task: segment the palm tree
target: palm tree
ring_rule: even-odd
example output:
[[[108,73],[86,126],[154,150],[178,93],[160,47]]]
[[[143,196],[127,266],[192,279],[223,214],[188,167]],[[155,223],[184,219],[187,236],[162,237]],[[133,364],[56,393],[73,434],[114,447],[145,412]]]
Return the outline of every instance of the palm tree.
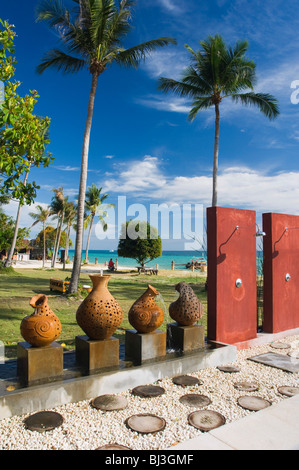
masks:
[[[71,227],[72,227],[76,218],[77,213],[77,209],[75,204],[73,203],[75,202],[69,202],[67,201],[65,205],[64,217],[64,221],[67,225],[66,230],[66,241],[65,254],[63,266],[63,269],[65,269],[66,262],[68,258],[69,244]]]
[[[87,177],[89,146],[96,91],[99,77],[113,62],[120,65],[137,67],[141,60],[145,59],[148,54],[157,48],[176,43],[174,39],[165,37],[148,41],[127,49],[123,45],[124,40],[131,29],[130,21],[132,7],[136,3],[132,0],[73,0],[75,8],[68,11],[61,0],[43,0],[39,6],[37,20],[46,21],[50,27],[58,31],[63,49],[53,49],[48,52],[37,69],[40,74],[49,68],[55,68],[65,73],[75,73],[85,68],[90,72],[92,79],[83,143],[81,163],[81,172],[79,192],[76,241],[74,263],[69,289],[70,294],[77,291],[81,265],[84,216],[84,206]]]
[[[54,188],[53,191],[55,194],[52,199],[50,204],[51,214],[52,215],[56,216],[57,220],[56,236],[55,240],[54,249],[52,257],[51,267],[54,268],[55,266],[57,256],[59,248],[63,224],[66,205],[68,198],[64,196],[62,187],[57,188],[59,189]]]
[[[217,206],[218,195],[217,190],[218,161],[219,151],[220,105],[223,99],[230,97],[234,102],[249,106],[256,106],[268,119],[275,119],[279,113],[277,102],[273,96],[263,93],[254,93],[254,85],[256,81],[256,68],[255,63],[245,57],[248,47],[248,41],[238,41],[234,48],[227,47],[221,36],[217,35],[199,43],[203,49],[196,52],[186,44],[185,48],[191,53],[191,65],[185,69],[181,81],[163,77],[159,78],[159,89],[165,92],[172,91],[183,97],[190,97],[192,101],[192,107],[188,117],[192,122],[200,111],[215,106],[215,130],[213,176],[213,191],[212,206]]]
[[[32,224],[32,227],[36,225],[38,223],[42,223],[43,225],[43,262],[42,267],[44,268],[45,264],[46,254],[46,222],[51,213],[50,208],[49,206],[45,208],[40,205],[36,206],[37,213],[32,212],[28,214],[36,221]]]
[[[86,226],[89,226],[89,231],[87,241],[86,250],[86,254],[85,259],[88,264],[88,257],[89,247],[91,232],[95,216],[97,215],[102,225],[104,231],[106,231],[108,227],[105,218],[107,214],[106,210],[115,206],[113,204],[109,204],[101,205],[107,198],[108,194],[101,195],[102,188],[97,188],[96,184],[92,184],[92,186],[87,188],[85,203],[85,209],[87,213],[89,212],[88,216],[85,219]]]

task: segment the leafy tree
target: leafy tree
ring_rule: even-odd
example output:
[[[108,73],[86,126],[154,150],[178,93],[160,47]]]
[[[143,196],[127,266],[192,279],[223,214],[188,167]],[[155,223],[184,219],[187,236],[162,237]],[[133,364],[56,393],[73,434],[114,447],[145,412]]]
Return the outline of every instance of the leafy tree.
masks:
[[[143,267],[147,263],[162,255],[162,242],[157,229],[153,227],[147,222],[133,221],[131,220],[122,225],[121,234],[118,247],[118,256],[122,257],[135,259]]]
[[[0,251],[6,251],[10,248],[14,234],[15,230],[15,222],[13,218],[8,216],[0,210]],[[25,248],[27,244],[23,241],[29,236],[29,230],[26,228],[19,228],[18,231],[15,246],[19,249]]]
[[[98,216],[100,222],[104,231],[107,231],[108,226],[105,219],[107,215],[106,210],[115,205],[111,204],[107,204],[103,205],[103,202],[108,198],[108,194],[101,195],[102,188],[97,188],[96,184],[92,184],[92,186],[87,189],[85,201],[85,209],[87,213],[89,213],[85,219],[85,222],[88,227],[89,224],[89,230],[86,248],[86,255],[85,260],[88,264],[88,256],[91,233],[92,228],[95,216]]]
[[[45,230],[46,232],[46,252],[50,251],[53,252],[54,250],[55,245],[57,241],[57,229],[51,226],[47,226]],[[63,230],[61,233],[58,249],[62,248],[66,249],[67,239],[67,233]],[[38,248],[43,249],[43,229],[37,236],[35,240],[35,246],[40,247]],[[72,246],[72,243],[70,239],[69,242],[69,246]]]
[[[53,159],[45,148],[49,144],[48,133],[50,122],[49,118],[41,118],[33,113],[38,96],[37,91],[32,91],[22,99],[17,92],[20,82],[11,83],[10,79],[14,76],[16,60],[12,55],[14,51],[14,40],[15,34],[11,25],[0,20],[0,65],[0,80],[5,82],[4,94],[0,108],[0,173],[1,177],[0,196],[9,196],[19,201],[15,226],[15,231],[4,267],[10,266],[15,248],[18,235],[19,224],[21,208],[25,202],[30,205],[36,196],[36,190],[40,187],[34,182],[28,182],[29,173],[32,166],[48,166]]]
[[[38,94],[36,90],[32,91],[23,98],[18,95],[17,90],[21,83],[10,81],[14,74],[16,61],[12,54],[14,54],[14,41],[15,33],[12,26],[0,19],[0,79],[5,83],[4,96],[0,108],[0,174],[2,178],[0,189],[0,195],[8,195],[20,201],[22,206],[25,202],[30,205],[36,196],[36,191],[39,187],[34,181],[30,184],[27,180],[31,166],[48,166],[54,158],[45,150],[50,141],[47,133],[50,123],[50,118],[40,118],[34,114],[34,108],[37,102]]]
[[[130,20],[133,6],[136,3],[132,0],[74,0],[75,6],[72,10],[67,10],[62,1],[56,0],[43,0],[38,10],[38,20],[47,22],[60,36],[61,49],[53,49],[48,52],[38,67],[40,73],[51,67],[66,73],[75,73],[85,68],[90,72],[92,79],[83,144],[81,166],[81,175],[79,191],[76,241],[74,263],[69,289],[70,294],[77,291],[81,265],[83,236],[85,196],[87,177],[89,146],[95,99],[99,77],[114,63],[120,65],[137,67],[141,60],[145,59],[149,53],[160,47],[176,43],[174,39],[165,37],[148,41],[126,49],[123,44],[131,28]]]
[[[201,50],[195,52],[189,45],[185,46],[191,54],[191,65],[185,69],[181,81],[163,77],[159,78],[159,88],[165,92],[171,91],[183,97],[189,97],[193,100],[189,118],[193,122],[199,111],[208,109],[213,106],[215,110],[215,130],[213,176],[213,192],[212,205],[216,207],[218,199],[217,187],[219,144],[220,114],[220,105],[223,99],[230,97],[234,102],[249,106],[256,106],[269,120],[277,117],[279,113],[277,102],[273,96],[263,93],[257,93],[253,92],[256,79],[256,66],[254,62],[248,59],[245,55],[248,49],[247,41],[238,41],[234,48],[227,47],[220,35],[215,36],[200,42]]]
[[[50,208],[48,207],[45,208],[40,205],[37,205],[36,208],[37,212],[35,213],[31,212],[29,215],[36,221],[32,224],[32,227],[38,223],[42,223],[43,227],[43,262],[42,266],[44,267],[45,266],[46,254],[46,222],[50,215]]]

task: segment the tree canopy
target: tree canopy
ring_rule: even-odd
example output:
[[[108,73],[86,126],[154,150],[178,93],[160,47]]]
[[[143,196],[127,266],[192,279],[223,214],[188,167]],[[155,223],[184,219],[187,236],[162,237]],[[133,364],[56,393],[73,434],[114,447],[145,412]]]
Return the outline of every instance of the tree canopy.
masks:
[[[162,240],[158,234],[158,230],[150,225],[149,222],[141,221],[133,221],[131,220],[122,225],[121,234],[118,247],[118,256],[128,258],[136,259],[137,262],[143,266],[147,263],[161,256],[162,254]]]
[[[185,45],[186,49],[191,53],[191,64],[183,71],[181,80],[163,77],[159,78],[159,89],[165,92],[173,92],[182,97],[189,97],[192,101],[189,116],[190,121],[194,120],[200,111],[215,107],[215,129],[213,175],[213,192],[212,205],[216,206],[218,200],[217,183],[219,144],[220,105],[223,100],[229,98],[234,102],[247,106],[253,106],[260,110],[266,117],[272,120],[278,116],[279,112],[277,101],[273,96],[267,93],[254,92],[254,87],[256,83],[256,66],[254,62],[246,57],[249,45],[247,41],[238,41],[234,47],[227,46],[222,37],[217,34],[215,36],[211,36],[206,40],[200,42],[201,49],[194,51],[190,46]]]
[[[135,0],[73,0],[73,8],[67,8],[62,0],[41,0],[37,12],[37,20],[46,22],[59,38],[58,47],[50,50],[45,54],[37,68],[38,73],[42,73],[49,68],[53,68],[64,73],[74,73],[86,69],[90,72],[92,78],[88,104],[88,108],[83,141],[81,161],[81,171],[78,202],[78,212],[74,262],[69,289],[69,294],[77,291],[81,266],[83,238],[85,198],[87,179],[89,148],[94,107],[99,77],[114,64],[136,68],[152,52],[159,48],[176,43],[175,39],[168,37],[162,37],[144,42],[126,49],[125,44],[128,34],[132,29],[131,18]]]
[[[31,166],[42,166],[47,167],[54,158],[45,149],[49,143],[48,132],[50,121],[48,117],[42,118],[34,114],[34,109],[39,97],[37,90],[33,90],[23,97],[16,93],[21,83],[17,81],[10,81],[14,75],[16,61],[13,55],[15,51],[14,44],[15,33],[12,26],[0,19],[0,80],[4,82],[4,93],[0,106],[0,173],[1,179],[0,194],[10,196],[20,201],[22,206],[25,202],[30,205],[36,197],[36,190],[40,188],[35,181],[24,184],[24,176],[29,173]]]

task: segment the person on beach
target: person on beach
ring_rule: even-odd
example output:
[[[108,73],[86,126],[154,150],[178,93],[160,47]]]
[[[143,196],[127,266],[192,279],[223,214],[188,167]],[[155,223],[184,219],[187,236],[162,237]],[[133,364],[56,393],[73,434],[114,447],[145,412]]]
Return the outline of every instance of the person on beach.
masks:
[[[111,271],[114,271],[114,263],[112,259],[113,258],[111,258],[108,265],[108,269]]]

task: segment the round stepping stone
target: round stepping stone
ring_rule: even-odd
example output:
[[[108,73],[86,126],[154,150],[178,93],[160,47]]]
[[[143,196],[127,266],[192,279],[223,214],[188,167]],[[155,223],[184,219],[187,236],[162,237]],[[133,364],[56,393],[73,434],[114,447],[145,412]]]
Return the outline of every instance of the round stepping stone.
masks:
[[[152,385],[142,385],[144,386],[139,386],[135,387],[132,391],[133,394],[142,397],[157,397],[162,395],[165,393],[165,389],[161,387]]]
[[[128,418],[125,422],[128,428],[139,433],[144,434],[154,433],[162,431],[166,426],[166,421],[162,418],[155,415],[149,414],[138,414],[132,416]]]
[[[182,404],[193,407],[201,408],[207,406],[212,403],[210,399],[206,396],[198,394],[187,394],[179,398],[179,400]]]
[[[130,448],[116,443],[114,444],[107,444],[96,449],[97,450],[131,450]]]
[[[287,349],[291,347],[289,344],[280,342],[276,342],[278,343],[274,343],[270,344],[271,347],[275,349]]]
[[[188,416],[188,420],[189,424],[198,429],[204,432],[207,432],[211,430],[219,427],[225,424],[226,420],[224,416],[217,412],[210,410],[199,410],[195,411]]]
[[[299,394],[299,387],[298,387],[283,386],[278,388],[278,392],[286,396],[291,397],[292,397]]]
[[[128,404],[127,400],[125,397],[106,394],[108,395],[102,395],[97,397],[91,401],[91,406],[97,409],[104,411],[111,411],[124,409]]]
[[[239,383],[235,383],[234,386],[237,390],[242,391],[253,392],[258,390],[259,388],[258,384],[249,382],[237,382]]]
[[[50,411],[42,411],[29,416],[24,421],[25,427],[32,431],[44,432],[52,430],[62,425],[63,421],[63,417],[59,413]]]
[[[217,369],[223,372],[228,373],[235,373],[240,372],[240,368],[239,368],[232,366],[218,366]]]
[[[245,409],[252,411],[259,411],[268,407],[272,404],[268,401],[259,397],[247,396],[241,396],[237,401],[240,406]]]
[[[195,377],[187,375],[183,375],[175,377],[172,380],[174,384],[183,386],[202,385],[202,382],[201,382]]]

